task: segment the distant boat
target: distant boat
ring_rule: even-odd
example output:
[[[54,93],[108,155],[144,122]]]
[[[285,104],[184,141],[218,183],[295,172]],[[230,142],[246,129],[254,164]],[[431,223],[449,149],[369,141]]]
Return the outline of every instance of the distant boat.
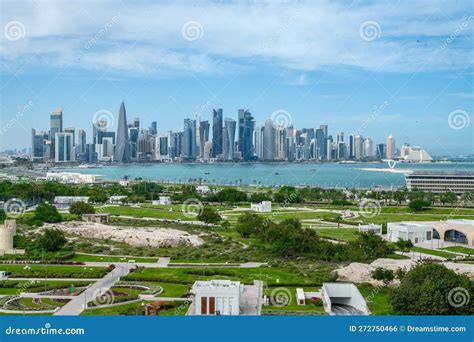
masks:
[[[206,172],[203,174],[208,175],[210,174],[210,172]]]
[[[279,175],[279,173],[277,172],[273,173],[276,175]]]

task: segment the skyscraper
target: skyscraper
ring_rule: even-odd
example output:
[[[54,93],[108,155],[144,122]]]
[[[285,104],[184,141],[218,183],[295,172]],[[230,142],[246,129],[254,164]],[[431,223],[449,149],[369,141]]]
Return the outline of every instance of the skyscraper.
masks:
[[[222,108],[217,110],[213,110],[213,126],[212,151],[213,157],[215,157],[221,154],[222,154],[223,132],[223,112]]]
[[[124,101],[122,101],[119,112],[119,117],[117,130],[115,152],[114,161],[122,163],[129,163],[131,159],[130,156],[130,144],[128,132],[126,113]]]
[[[150,134],[155,135],[157,134],[157,123],[156,121],[152,121],[150,126],[149,129]]]
[[[187,160],[194,160],[196,155],[196,121],[188,118],[189,119],[184,119],[183,136],[183,148],[181,152],[181,157]]]
[[[235,137],[236,125],[236,121],[226,117],[225,121],[225,125],[224,130],[225,134],[224,139],[225,144],[222,144],[225,146],[225,150],[223,151],[224,155],[224,158],[228,160],[233,160],[234,158]]]
[[[386,150],[386,158],[391,159],[393,159],[395,156],[395,140],[392,134],[390,134],[387,139]]]
[[[255,123],[254,119],[252,115],[249,111],[243,109],[239,109],[238,114],[238,150],[241,154],[244,160],[249,160],[253,159],[254,143],[253,145],[254,135],[254,129]]]
[[[62,109],[59,107],[51,114],[50,119],[50,136],[49,138],[51,142],[50,157],[51,161],[55,159],[55,154],[56,150],[55,148],[56,134],[63,131],[63,122],[62,118],[63,114]]]
[[[205,143],[209,141],[209,132],[210,126],[208,121],[201,121],[199,127],[199,138],[200,142],[199,145],[200,151],[199,155],[202,159],[204,156]]]
[[[264,128],[263,143],[263,159],[266,160],[274,160],[275,158],[275,130],[272,119],[270,119],[270,118],[266,120]]]
[[[32,128],[31,135],[31,142],[32,146],[31,151],[31,160],[34,162],[43,162],[44,154],[44,134],[45,133],[41,132],[38,134],[36,134],[36,130]]]
[[[54,136],[56,137],[55,142],[55,162],[67,162],[74,161],[75,159],[73,140],[73,137],[72,133],[66,132],[59,132]]]

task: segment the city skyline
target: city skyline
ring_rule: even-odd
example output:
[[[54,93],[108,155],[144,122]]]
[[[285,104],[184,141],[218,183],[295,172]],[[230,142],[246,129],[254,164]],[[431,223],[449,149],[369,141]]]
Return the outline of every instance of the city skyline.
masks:
[[[199,6],[140,3],[134,5],[134,16],[126,15],[128,7],[123,4],[91,3],[86,6],[79,3],[43,2],[30,6],[26,3],[2,3],[2,28],[0,56],[2,77],[2,93],[0,150],[28,147],[29,129],[44,125],[42,117],[59,105],[76,120],[75,126],[88,128],[92,115],[99,110],[115,111],[117,98],[127,99],[131,117],[139,116],[145,122],[157,121],[161,127],[179,130],[184,119],[199,114],[207,117],[212,108],[225,108],[228,113],[247,108],[260,123],[276,110],[284,110],[292,114],[296,126],[311,127],[322,122],[346,132],[358,127],[377,141],[384,140],[390,131],[398,140],[427,147],[434,156],[468,154],[472,149],[473,133],[471,124],[474,92],[472,53],[472,18],[468,2],[452,6],[444,2],[431,2],[429,7],[418,1],[394,5],[387,2],[344,3],[323,1],[316,3],[250,5],[238,2],[223,4],[204,2]],[[452,117],[461,119],[461,126],[449,125]],[[227,25],[233,19],[241,25]]]
[[[126,112],[125,103],[123,99],[120,105],[117,124],[115,125],[116,117],[113,113],[104,110],[95,112],[92,123],[92,136],[87,139],[87,132],[82,128],[77,128],[77,140],[75,127],[71,126],[64,128],[62,108],[57,107],[50,116],[50,130],[31,130],[31,142],[30,157],[33,162],[117,162],[121,163],[138,162],[241,161],[345,161],[404,160],[414,162],[429,162],[433,159],[423,148],[403,142],[398,149],[394,135],[390,133],[384,142],[379,142],[357,130],[347,133],[337,130],[333,133],[326,124],[321,124],[317,127],[295,127],[290,113],[282,110],[276,111],[260,125],[249,110],[238,109],[237,120],[225,115],[222,108],[212,110],[212,127],[208,120],[204,120],[197,114],[194,118],[185,118],[181,130],[160,133],[157,122],[153,120],[148,128],[138,117],[128,122]]]

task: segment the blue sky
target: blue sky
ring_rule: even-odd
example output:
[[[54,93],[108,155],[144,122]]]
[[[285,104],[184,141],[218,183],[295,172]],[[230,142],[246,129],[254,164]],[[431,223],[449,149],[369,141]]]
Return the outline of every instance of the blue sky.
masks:
[[[359,131],[363,136],[372,137],[376,143],[383,142],[390,133],[394,134],[398,148],[404,142],[422,146],[434,155],[468,154],[474,150],[474,48],[474,10],[470,1],[361,1],[261,2],[252,5],[247,2],[119,2],[9,1],[1,3],[0,69],[1,73],[1,112],[0,149],[30,146],[30,128],[49,129],[48,115],[58,106],[63,107],[65,127],[85,128],[90,134],[94,113],[105,109],[117,115],[121,99],[125,100],[129,119],[139,117],[146,128],[152,120],[158,121],[159,132],[181,129],[184,118],[200,114],[202,119],[211,119],[212,108],[224,108],[224,116],[236,118],[238,108],[250,109],[260,124],[275,111],[284,110],[290,113],[293,124],[299,128],[328,124],[330,133]]]

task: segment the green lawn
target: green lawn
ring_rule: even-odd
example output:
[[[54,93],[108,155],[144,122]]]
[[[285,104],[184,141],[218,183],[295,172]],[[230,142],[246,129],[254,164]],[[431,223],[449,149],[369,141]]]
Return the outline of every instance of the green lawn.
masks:
[[[90,282],[78,281],[46,281],[36,280],[32,281],[28,280],[5,280],[0,282],[0,294],[5,295],[11,295],[23,293],[28,292],[41,292],[47,290],[72,287],[72,285],[77,288],[78,287],[86,286],[90,284]]]
[[[2,264],[0,267],[0,271],[5,271],[10,272],[10,277],[15,278],[101,278],[109,271],[105,268],[99,267],[60,265],[20,265]]]
[[[394,253],[393,254],[389,254],[384,257],[386,258],[400,260],[406,259],[410,259],[410,257],[406,255],[402,255]]]
[[[134,260],[141,263],[154,263],[158,261],[158,257],[152,257],[148,258],[142,257],[136,257],[132,256],[128,257],[123,257],[108,255],[98,255],[80,254],[76,253],[73,257],[66,260],[67,261],[91,262],[127,262],[130,260]]]
[[[419,247],[413,247],[412,246],[411,251],[418,252],[435,256],[438,256],[443,258],[450,259],[456,258],[457,255],[455,254],[439,250],[435,250]]]
[[[190,287],[189,285],[178,284],[159,282],[161,283],[157,283],[163,288],[163,292],[160,295],[160,297],[170,297],[177,298],[182,297],[186,294],[187,294]]]
[[[373,315],[395,315],[396,313],[393,309],[389,301],[390,288],[385,287],[381,286],[375,287],[369,284],[361,284],[357,286],[359,290],[366,300],[370,310]]]
[[[289,314],[293,312],[304,312],[305,315],[319,315],[326,314],[323,306],[317,306],[312,304],[310,300],[306,300],[304,305],[298,305],[296,301],[296,287],[284,287],[284,290],[280,291],[277,287],[271,287],[263,291],[267,296],[276,295],[280,294],[287,298],[288,304],[283,306],[267,305],[263,307],[263,313],[272,314],[276,312],[280,315]],[[319,291],[319,287],[304,287],[304,291],[314,292]]]
[[[316,231],[318,235],[328,238],[337,240],[346,241],[351,241],[356,240],[357,236],[358,229],[346,228],[315,228],[314,230]]]
[[[270,286],[319,286],[326,280],[330,270],[326,269],[312,272],[309,274],[303,274],[299,272],[292,272],[285,269],[264,267],[258,268],[222,268],[217,268],[145,268],[140,269],[124,277],[123,281],[146,281],[162,283],[167,283],[187,285],[192,285],[196,280],[219,279],[239,280],[245,284],[252,284],[254,280],[262,280]]]
[[[474,249],[466,247],[460,246],[449,246],[451,247],[440,248],[443,250],[448,250],[446,251],[461,253],[469,255],[474,255]]]

